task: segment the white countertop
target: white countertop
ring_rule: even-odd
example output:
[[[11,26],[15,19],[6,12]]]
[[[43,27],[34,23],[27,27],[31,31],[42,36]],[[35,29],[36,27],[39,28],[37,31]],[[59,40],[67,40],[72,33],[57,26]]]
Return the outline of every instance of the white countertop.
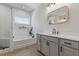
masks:
[[[57,34],[59,35],[51,34],[43,33],[39,33],[37,34],[43,35],[52,36],[60,38],[69,39],[70,40],[79,41],[79,36],[72,35],[66,34]]]

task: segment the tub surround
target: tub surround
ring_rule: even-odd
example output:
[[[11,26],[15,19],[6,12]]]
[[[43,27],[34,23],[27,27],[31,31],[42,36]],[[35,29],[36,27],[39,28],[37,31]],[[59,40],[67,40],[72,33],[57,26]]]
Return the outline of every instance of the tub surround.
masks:
[[[13,48],[14,50],[19,48],[23,48],[23,47],[31,45],[36,43],[36,39],[35,38],[27,37],[23,39],[19,38],[19,40],[13,40]]]

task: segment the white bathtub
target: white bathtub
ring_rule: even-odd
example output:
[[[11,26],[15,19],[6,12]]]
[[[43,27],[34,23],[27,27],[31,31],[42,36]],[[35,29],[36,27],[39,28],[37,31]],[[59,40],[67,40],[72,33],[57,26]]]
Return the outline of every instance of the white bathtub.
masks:
[[[14,38],[13,41],[13,49],[17,49],[20,48],[31,45],[36,43],[36,39],[29,36],[28,37],[20,38]]]

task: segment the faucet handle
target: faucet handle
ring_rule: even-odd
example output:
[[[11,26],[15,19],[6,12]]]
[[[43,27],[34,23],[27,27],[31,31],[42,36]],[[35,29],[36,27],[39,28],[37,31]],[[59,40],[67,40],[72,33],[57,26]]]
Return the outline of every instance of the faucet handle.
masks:
[[[57,36],[59,34],[58,30],[57,32]]]
[[[54,28],[53,27],[52,34],[55,34],[56,33],[56,29]]]

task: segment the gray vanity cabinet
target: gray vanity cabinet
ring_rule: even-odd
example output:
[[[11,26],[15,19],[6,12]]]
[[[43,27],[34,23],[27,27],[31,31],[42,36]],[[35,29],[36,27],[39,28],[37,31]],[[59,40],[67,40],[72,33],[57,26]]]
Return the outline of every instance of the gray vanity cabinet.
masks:
[[[58,44],[56,43],[55,42],[56,41],[59,42],[56,40],[55,39],[57,38],[54,39],[53,37],[45,36],[41,36],[41,52],[48,56],[58,56]],[[53,42],[53,41],[54,41],[54,42]]]
[[[50,43],[50,48],[49,46],[50,51],[49,49],[50,53],[49,55],[52,56],[58,56],[58,44],[51,42]]]
[[[65,46],[62,46],[62,51],[60,51],[60,55],[63,56],[78,56],[78,50],[73,49]]]
[[[67,40],[61,39],[60,42],[60,56],[78,56],[78,52],[79,54],[78,49],[78,42]]]
[[[46,55],[48,56],[49,54],[49,41],[43,38],[41,38],[41,52]]]
[[[41,52],[47,56],[59,56],[57,55],[62,56],[79,56],[79,42],[74,40],[71,40],[63,38],[51,36],[45,35],[38,35],[37,38],[38,43],[37,41],[38,45],[38,48],[40,51]],[[39,38],[41,39],[38,39]]]
[[[37,50],[40,50],[40,47],[41,39],[39,34],[37,34]]]

